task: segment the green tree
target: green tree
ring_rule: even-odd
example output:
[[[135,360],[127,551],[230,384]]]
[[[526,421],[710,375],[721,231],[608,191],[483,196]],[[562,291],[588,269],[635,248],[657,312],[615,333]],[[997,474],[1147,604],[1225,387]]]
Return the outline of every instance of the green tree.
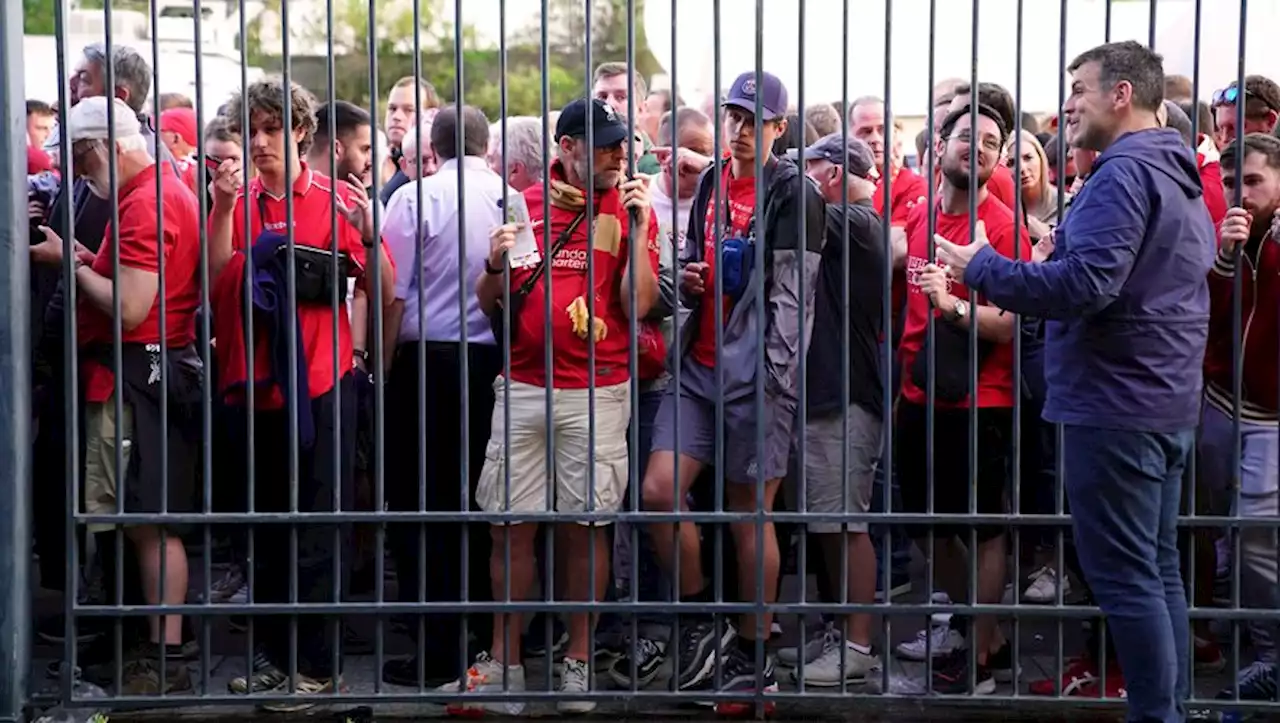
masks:
[[[593,65],[611,61],[623,62],[627,60],[629,22],[635,22],[634,58],[637,73],[647,78],[663,69],[649,49],[643,25],[638,19],[643,17],[644,0],[631,0],[634,15],[628,14],[628,0],[592,0],[591,17],[591,60]],[[586,8],[583,0],[550,0],[546,20],[549,52],[565,60],[565,69],[580,78],[586,85]],[[542,20],[538,19],[523,29],[518,36],[521,45],[539,46]]]
[[[55,6],[53,0],[23,0],[24,24],[24,33],[32,35],[53,35],[56,31],[56,23]]]

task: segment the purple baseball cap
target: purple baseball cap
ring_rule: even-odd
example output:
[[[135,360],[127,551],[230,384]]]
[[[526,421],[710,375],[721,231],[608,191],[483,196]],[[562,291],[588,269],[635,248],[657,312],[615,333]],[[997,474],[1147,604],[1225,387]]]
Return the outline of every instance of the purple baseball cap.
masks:
[[[760,72],[758,79],[755,71],[740,74],[732,84],[723,105],[728,106],[735,106],[754,114],[757,108],[757,97],[762,107],[762,119],[771,121],[786,116],[788,101],[787,91],[779,78],[767,72]]]

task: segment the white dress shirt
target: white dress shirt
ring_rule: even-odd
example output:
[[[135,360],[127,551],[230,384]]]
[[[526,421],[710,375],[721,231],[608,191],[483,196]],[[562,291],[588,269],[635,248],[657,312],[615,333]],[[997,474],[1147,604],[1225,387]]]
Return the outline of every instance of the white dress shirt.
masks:
[[[505,222],[502,202],[504,191],[509,199],[519,195],[479,157],[465,157],[460,164],[456,158],[444,162],[433,176],[403,185],[390,197],[381,234],[396,267],[395,297],[404,301],[404,312],[399,332],[400,342],[420,339],[419,319],[423,318],[422,331],[427,341],[460,342],[462,330],[459,293],[465,298],[467,339],[470,343],[495,344],[488,319],[480,309],[474,289],[489,254],[491,230]],[[465,286],[459,287],[459,174],[462,173],[465,207]],[[419,186],[421,190],[421,227],[418,212]]]

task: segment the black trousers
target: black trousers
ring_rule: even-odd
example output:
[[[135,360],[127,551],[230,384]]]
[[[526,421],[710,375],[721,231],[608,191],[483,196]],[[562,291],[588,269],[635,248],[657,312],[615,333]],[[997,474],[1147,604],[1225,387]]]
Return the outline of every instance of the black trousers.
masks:
[[[343,598],[350,561],[350,525],[331,524],[255,523],[253,531],[254,603],[290,603],[293,542],[292,530],[297,531],[296,600],[302,603],[339,603]],[[335,488],[341,510],[354,510],[354,484],[355,396],[352,374],[345,375],[334,389],[309,401],[316,431],[313,449],[298,449],[297,507],[299,512],[334,512]],[[256,512],[288,512],[291,508],[289,457],[290,440],[287,410],[261,410],[254,414],[255,470],[254,502]],[[333,669],[334,643],[340,641],[339,616],[331,614],[297,615],[298,671],[321,681],[341,672]],[[257,616],[255,634],[270,659],[283,667],[289,659],[291,625],[282,616]],[[227,416],[242,465],[247,458],[246,417],[242,409]],[[335,441],[335,410],[339,419],[338,435]]]
[[[418,341],[399,345],[388,381],[385,495],[389,509],[400,511],[477,511],[475,494],[490,434],[495,397],[492,384],[502,369],[502,352],[493,345],[468,344],[465,360],[459,343],[429,342],[421,355]],[[387,535],[396,568],[399,601],[457,602],[493,600],[489,572],[490,527],[487,523],[435,522],[388,525]],[[449,666],[459,660],[463,645],[463,616],[457,612],[427,615],[422,643],[426,662]],[[467,629],[486,648],[492,633],[492,616],[486,613],[467,616]],[[468,387],[460,387],[461,364],[468,365]],[[408,625],[412,635],[417,636],[418,620],[414,616]],[[468,418],[464,426],[462,403],[466,398]],[[425,388],[421,386],[420,367],[425,367]],[[467,540],[466,568],[463,559],[463,538]],[[420,397],[425,398],[425,407],[420,411]],[[469,435],[463,448],[463,429]],[[463,480],[463,459],[467,475]]]

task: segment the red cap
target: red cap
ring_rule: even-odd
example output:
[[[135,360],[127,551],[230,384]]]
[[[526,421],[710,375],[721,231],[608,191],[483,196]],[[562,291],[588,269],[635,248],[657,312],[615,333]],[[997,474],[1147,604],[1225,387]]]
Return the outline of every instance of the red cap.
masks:
[[[32,175],[37,174],[53,170],[52,159],[42,150],[34,146],[27,146],[27,174]]]
[[[199,145],[199,134],[197,130],[197,125],[195,111],[189,108],[173,108],[162,112],[160,119],[160,130],[177,134],[190,146],[195,147]]]

